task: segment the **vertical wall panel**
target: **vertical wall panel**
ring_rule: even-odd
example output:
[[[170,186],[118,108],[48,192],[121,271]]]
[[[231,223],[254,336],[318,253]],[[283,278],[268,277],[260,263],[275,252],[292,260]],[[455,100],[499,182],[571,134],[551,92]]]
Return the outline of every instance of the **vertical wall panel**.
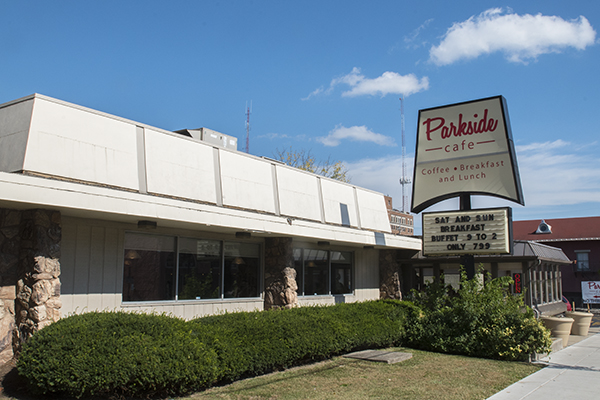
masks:
[[[90,247],[91,227],[89,226],[77,225],[77,232],[75,253],[73,293],[76,294],[88,294],[90,255]]]

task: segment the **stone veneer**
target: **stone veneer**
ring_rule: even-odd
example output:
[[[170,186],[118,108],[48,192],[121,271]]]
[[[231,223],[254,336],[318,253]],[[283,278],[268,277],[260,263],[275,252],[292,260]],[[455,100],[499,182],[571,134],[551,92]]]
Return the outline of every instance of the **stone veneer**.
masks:
[[[0,363],[4,363],[19,353],[22,344],[38,330],[60,318],[60,267],[61,213],[56,211],[38,209],[25,211],[8,209],[0,209]]]
[[[400,263],[397,261],[398,255],[396,250],[379,250],[379,265],[380,287],[380,299],[394,299],[401,300],[402,298],[400,274]]]
[[[296,275],[294,264],[292,238],[278,237],[280,238],[265,238],[265,293],[264,310],[298,307]]]

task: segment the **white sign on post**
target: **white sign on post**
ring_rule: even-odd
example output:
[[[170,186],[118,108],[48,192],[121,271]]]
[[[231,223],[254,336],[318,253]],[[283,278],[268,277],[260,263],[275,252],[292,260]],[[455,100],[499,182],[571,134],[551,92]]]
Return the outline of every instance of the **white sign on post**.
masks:
[[[475,254],[510,254],[512,250],[512,236],[511,231],[512,221],[510,208],[499,208],[495,209],[483,209],[467,211],[458,211],[423,213],[422,217],[423,225],[423,255],[428,256]]]
[[[582,297],[584,303],[600,303],[600,281],[581,281],[582,291]]]
[[[413,180],[412,213],[418,213],[440,201],[466,193],[472,195],[491,195],[524,204],[505,99],[501,96],[423,110],[419,111],[416,154]]]

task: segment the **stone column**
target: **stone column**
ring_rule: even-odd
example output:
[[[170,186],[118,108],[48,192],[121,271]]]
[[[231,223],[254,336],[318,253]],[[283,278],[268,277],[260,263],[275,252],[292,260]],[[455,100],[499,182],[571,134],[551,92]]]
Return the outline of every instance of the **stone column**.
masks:
[[[14,331],[13,350],[17,356],[22,344],[37,331],[59,319],[61,306],[60,293],[60,264],[61,218],[60,212],[48,210],[38,209],[23,211],[21,215],[20,234],[20,252],[17,273],[15,310],[16,314],[16,327]]]
[[[379,268],[380,290],[380,299],[393,299],[402,300],[400,273],[400,265],[397,259],[398,255],[396,250],[379,250]]]
[[[15,329],[15,304],[16,292],[17,272],[19,260],[20,238],[19,234],[21,219],[21,212],[16,210],[4,209],[0,209],[0,365],[5,363],[13,357],[13,333]]]
[[[264,310],[274,309],[298,307],[296,273],[294,266],[292,238],[279,237],[281,238],[267,238],[265,241],[265,293]]]

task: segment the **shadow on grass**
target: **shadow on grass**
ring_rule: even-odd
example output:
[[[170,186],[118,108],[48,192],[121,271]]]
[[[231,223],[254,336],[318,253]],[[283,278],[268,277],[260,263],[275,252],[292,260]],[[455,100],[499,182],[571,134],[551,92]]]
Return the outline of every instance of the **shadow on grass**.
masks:
[[[298,379],[305,376],[314,375],[327,371],[332,370],[341,366],[333,360],[318,361],[318,364],[307,364],[278,371],[274,371],[268,374],[255,376],[225,384],[212,386],[204,391],[198,392],[196,393],[199,394],[210,391],[212,389],[218,390],[220,394],[231,394],[240,391],[239,385],[243,385],[243,390],[249,390],[267,386],[281,382]],[[264,379],[257,380],[252,384],[248,383],[251,379],[260,377]],[[286,376],[288,372],[293,372],[293,376]],[[306,371],[298,372],[299,369],[306,369]],[[279,373],[281,376],[276,377]]]

